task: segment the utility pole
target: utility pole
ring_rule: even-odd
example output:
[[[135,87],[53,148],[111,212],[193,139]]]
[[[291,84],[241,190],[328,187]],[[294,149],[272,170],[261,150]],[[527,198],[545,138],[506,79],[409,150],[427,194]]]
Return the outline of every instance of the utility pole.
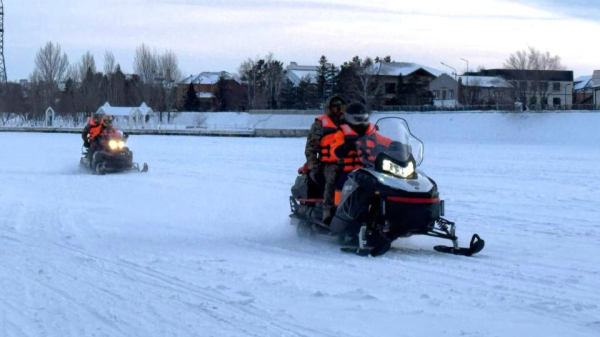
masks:
[[[3,37],[4,33],[3,22],[4,13],[3,8],[3,4],[2,0],[0,0],[0,84],[6,84],[7,82],[6,67],[5,69],[4,54]]]

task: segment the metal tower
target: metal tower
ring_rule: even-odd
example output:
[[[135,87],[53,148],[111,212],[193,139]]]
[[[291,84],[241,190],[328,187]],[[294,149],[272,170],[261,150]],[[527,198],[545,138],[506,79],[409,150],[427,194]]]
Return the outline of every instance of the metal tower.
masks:
[[[3,4],[2,0],[0,0],[0,84],[4,84],[7,83],[7,78],[4,57],[3,34],[4,36],[3,21],[4,14],[3,9]]]

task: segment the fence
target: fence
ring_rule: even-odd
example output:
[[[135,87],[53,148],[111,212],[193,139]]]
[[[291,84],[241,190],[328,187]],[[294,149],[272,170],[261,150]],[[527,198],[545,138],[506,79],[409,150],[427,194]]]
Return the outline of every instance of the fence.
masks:
[[[385,112],[392,112],[396,111],[405,112],[452,112],[459,111],[463,112],[486,111],[528,112],[561,111],[573,111],[577,110],[592,111],[600,111],[600,105],[587,104],[585,105],[580,104],[566,105],[547,105],[543,106],[539,105],[530,105],[519,108],[513,104],[495,104],[493,105],[470,105],[448,106],[441,107],[437,106],[385,106],[381,107],[376,111]]]

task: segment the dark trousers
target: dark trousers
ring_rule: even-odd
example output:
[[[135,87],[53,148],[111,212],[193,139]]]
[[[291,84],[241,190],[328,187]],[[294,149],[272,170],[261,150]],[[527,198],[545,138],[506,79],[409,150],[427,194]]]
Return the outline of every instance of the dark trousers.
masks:
[[[87,155],[87,159],[91,167],[93,168],[92,165],[93,154],[96,152],[99,146],[99,144],[97,140],[92,140],[88,149]]]

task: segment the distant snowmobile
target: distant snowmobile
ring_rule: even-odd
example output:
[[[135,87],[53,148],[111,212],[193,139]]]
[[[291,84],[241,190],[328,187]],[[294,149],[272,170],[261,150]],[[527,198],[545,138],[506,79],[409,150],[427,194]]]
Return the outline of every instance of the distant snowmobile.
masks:
[[[80,163],[81,167],[91,170],[93,174],[103,175],[107,173],[123,172],[128,171],[135,171],[144,173],[148,171],[148,166],[145,162],[141,169],[138,163],[133,162],[133,153],[126,145],[126,140],[128,139],[128,135],[126,133],[119,137],[109,137],[99,140],[100,144],[100,148],[94,152],[91,164],[87,158],[87,149],[83,148]]]
[[[391,243],[398,238],[417,234],[452,240],[452,246],[434,246],[435,251],[459,255],[471,256],[481,251],[485,243],[476,233],[472,237],[469,248],[461,248],[458,244],[458,238],[455,234],[455,223],[444,219],[444,201],[440,199],[436,183],[417,168],[423,160],[423,143],[411,134],[407,123],[404,119],[393,117],[381,118],[377,123],[378,133],[401,145],[393,148],[384,148],[374,154],[376,160],[372,165],[352,171],[343,186],[342,194],[334,218],[329,226],[322,222],[322,199],[314,191],[320,189],[305,174],[297,177],[290,199],[292,225],[296,225],[298,234],[304,236],[326,235],[338,237],[344,251],[364,255],[378,256],[386,253],[391,247]]]

